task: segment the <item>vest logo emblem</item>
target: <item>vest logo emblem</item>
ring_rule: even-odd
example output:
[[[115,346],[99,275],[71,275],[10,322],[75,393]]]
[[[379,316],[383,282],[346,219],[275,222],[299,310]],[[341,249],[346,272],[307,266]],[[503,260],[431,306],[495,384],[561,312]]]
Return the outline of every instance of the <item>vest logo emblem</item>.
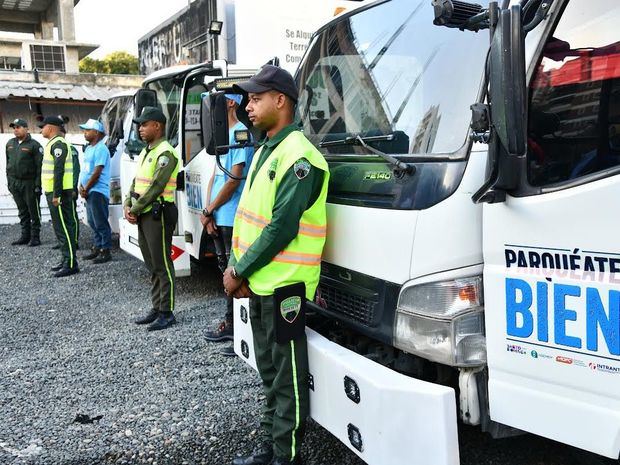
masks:
[[[61,156],[62,154],[62,150],[61,148],[58,148],[54,149],[54,156],[57,158]]]
[[[280,313],[284,320],[291,324],[296,320],[300,313],[301,309],[302,302],[301,297],[297,296],[292,296],[283,300],[280,305]]]

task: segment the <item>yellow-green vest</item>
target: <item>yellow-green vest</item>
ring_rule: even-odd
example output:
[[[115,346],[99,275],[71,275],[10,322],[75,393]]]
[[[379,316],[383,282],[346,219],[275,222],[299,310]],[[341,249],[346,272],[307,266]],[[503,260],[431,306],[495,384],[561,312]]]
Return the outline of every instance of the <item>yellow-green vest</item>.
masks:
[[[147,153],[147,148],[143,149],[139,157],[138,164],[138,169],[135,178],[134,192],[141,196],[149,189],[152,184],[154,175],[158,166],[157,161],[160,155],[168,151],[172,156],[170,162],[175,164],[175,168],[170,177],[161,195],[166,202],[174,202],[178,169],[178,157],[175,150],[168,141],[164,140]],[[153,207],[149,206],[142,211],[143,214],[148,211]]]
[[[49,140],[45,147],[42,165],[41,180],[43,190],[47,193],[53,193],[54,187],[54,171],[55,157],[50,148],[57,142],[63,143],[66,147],[67,153],[65,161],[62,185],[62,190],[72,190],[74,187],[73,158],[72,153],[72,147],[61,135]]]
[[[232,246],[237,262],[260,235],[264,227],[270,223],[277,190],[282,179],[299,158],[306,158],[314,168],[324,172],[322,189],[318,198],[312,206],[304,212],[300,220],[298,234],[285,249],[276,255],[270,263],[253,273],[248,279],[251,290],[258,295],[271,295],[277,288],[304,281],[306,288],[306,298],[313,300],[320,276],[321,257],[327,233],[326,202],[329,178],[329,168],[321,153],[305,138],[301,131],[292,131],[273,151],[258,170],[252,184],[250,181],[262,151],[262,147],[255,155],[249,171],[248,178],[241,196],[234,222]],[[275,169],[275,177],[269,174]]]

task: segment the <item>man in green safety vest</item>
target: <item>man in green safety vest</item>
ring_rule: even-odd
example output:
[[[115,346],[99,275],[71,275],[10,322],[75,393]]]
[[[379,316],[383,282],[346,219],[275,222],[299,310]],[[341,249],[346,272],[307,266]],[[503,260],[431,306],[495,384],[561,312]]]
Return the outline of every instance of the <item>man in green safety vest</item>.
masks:
[[[40,237],[41,217],[40,213],[41,179],[41,170],[43,154],[43,147],[28,133],[28,123],[23,119],[17,118],[8,125],[13,131],[15,137],[8,141],[6,147],[6,172],[8,188],[17,206],[21,229],[20,238],[12,242],[11,245],[25,245],[36,246],[40,245]]]
[[[267,134],[252,162],[234,221],[231,259],[223,277],[226,293],[237,298],[250,297],[250,315],[253,331],[256,360],[266,399],[261,421],[262,437],[251,455],[234,459],[233,465],[288,465],[301,463],[300,450],[309,409],[308,360],[304,311],[306,299],[312,300],[319,282],[321,257],[326,235],[326,200],[329,177],[328,166],[323,156],[305,137],[292,120],[299,93],[290,73],[278,67],[266,65],[251,79],[234,87],[236,93],[245,94],[246,110],[253,125]]]
[[[64,120],[57,116],[48,116],[39,124],[42,136],[49,140],[44,150],[41,179],[42,187],[45,192],[54,230],[59,243],[62,256],[62,262],[52,268],[55,277],[65,277],[79,272],[76,256],[76,250],[77,244],[75,232],[77,227],[75,207],[73,196],[74,178],[71,146],[62,136],[64,129]]]
[[[127,221],[138,226],[139,235],[138,241],[146,265],[151,274],[152,287],[151,291],[152,307],[145,316],[134,322],[140,325],[148,324],[147,331],[164,330],[176,322],[173,312],[175,303],[175,275],[174,266],[171,256],[172,237],[178,218],[178,211],[175,204],[175,196],[179,159],[175,150],[165,138],[166,118],[162,111],[157,108],[147,106],[134,122],[138,124],[140,137],[147,145],[141,152],[137,163],[138,169],[127,198],[124,203],[124,216]]]

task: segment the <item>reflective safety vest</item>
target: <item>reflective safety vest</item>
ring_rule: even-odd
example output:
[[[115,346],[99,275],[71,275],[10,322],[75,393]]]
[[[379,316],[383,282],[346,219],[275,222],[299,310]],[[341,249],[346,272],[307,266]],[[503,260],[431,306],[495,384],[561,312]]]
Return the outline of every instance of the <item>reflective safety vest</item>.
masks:
[[[164,201],[169,202],[174,202],[178,169],[178,157],[175,150],[168,141],[163,140],[155,147],[149,151],[145,147],[141,152],[138,162],[138,169],[135,178],[134,192],[141,196],[146,193],[152,184],[155,172],[158,167],[158,159],[163,152],[168,152],[172,155],[169,163],[174,163],[175,167],[162,193],[159,197],[163,197]],[[148,206],[142,213],[150,210],[152,206]]]
[[[282,179],[299,158],[306,158],[314,168],[324,171],[322,188],[319,196],[313,205],[302,214],[297,235],[286,248],[276,255],[270,263],[253,273],[248,279],[250,288],[256,295],[271,295],[277,288],[304,281],[306,288],[306,297],[312,301],[319,281],[322,251],[325,243],[327,226],[326,213],[326,201],[329,178],[329,168],[321,153],[305,138],[301,131],[292,131],[273,151],[258,170],[252,183],[250,180],[259,159],[262,147],[254,156],[235,217],[232,242],[233,252],[238,261],[260,235],[264,227],[270,224],[277,190]]]
[[[60,142],[66,146],[67,154],[65,160],[62,184],[62,190],[72,190],[74,187],[74,181],[72,147],[63,137],[57,136],[49,141],[45,147],[42,165],[41,180],[43,190],[47,193],[53,193],[54,187],[54,169],[56,156],[52,152],[52,146],[58,142]]]

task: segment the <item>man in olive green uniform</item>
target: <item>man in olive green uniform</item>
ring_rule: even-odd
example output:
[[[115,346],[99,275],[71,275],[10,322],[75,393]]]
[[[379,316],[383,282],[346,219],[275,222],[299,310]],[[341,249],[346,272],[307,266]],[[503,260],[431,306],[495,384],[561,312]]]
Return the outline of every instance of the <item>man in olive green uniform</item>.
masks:
[[[9,140],[6,145],[6,173],[9,190],[17,206],[21,229],[21,236],[10,245],[25,245],[36,246],[40,245],[40,231],[41,225],[40,208],[41,182],[41,170],[43,155],[43,149],[39,143],[30,136],[27,123],[24,119],[16,119],[8,125],[13,129],[15,137]]]
[[[165,138],[166,116],[156,107],[145,107],[139,117],[133,120],[139,125],[140,138],[148,145],[142,150],[137,163],[138,167],[137,172],[124,205],[124,216],[128,222],[138,225],[139,237],[139,245],[146,265],[151,274],[152,287],[151,292],[152,307],[148,314],[137,320],[135,324],[148,324],[147,330],[152,331],[165,329],[177,322],[173,313],[175,301],[175,273],[171,255],[172,236],[178,219],[178,213],[175,203],[176,182],[178,171],[178,157],[175,150]]]
[[[71,146],[62,136],[64,129],[64,120],[57,116],[48,116],[39,124],[42,136],[49,140],[44,150],[42,170],[42,186],[45,191],[55,233],[60,245],[62,256],[62,262],[52,268],[55,277],[65,277],[79,272],[76,254],[76,216],[73,198],[73,159],[71,151]]]
[[[324,158],[292,122],[298,93],[294,80],[289,73],[277,67],[268,65],[248,81],[235,86],[235,92],[246,94],[246,110],[252,124],[267,135],[254,157],[234,221],[231,258],[224,276],[225,291],[237,298],[250,297],[250,311],[256,360],[266,398],[261,421],[263,435],[253,454],[232,460],[234,465],[296,465],[301,463],[300,450],[309,409],[308,359],[303,310],[306,300],[312,300],[319,280],[321,256],[326,234],[326,201],[329,170]]]

